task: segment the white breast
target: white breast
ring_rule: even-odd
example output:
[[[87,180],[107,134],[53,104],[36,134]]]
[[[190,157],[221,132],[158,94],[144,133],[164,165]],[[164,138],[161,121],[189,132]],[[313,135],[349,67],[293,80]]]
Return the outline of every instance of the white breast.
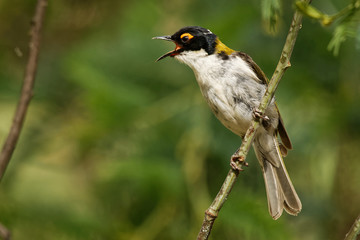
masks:
[[[257,76],[244,60],[238,56],[234,55],[224,60],[216,54],[209,55],[203,50],[197,51],[187,51],[175,56],[175,58],[191,67],[194,72],[202,93],[212,110],[219,120],[229,129],[240,136],[244,135],[252,119],[252,110],[258,106],[265,91],[266,86],[258,81]]]

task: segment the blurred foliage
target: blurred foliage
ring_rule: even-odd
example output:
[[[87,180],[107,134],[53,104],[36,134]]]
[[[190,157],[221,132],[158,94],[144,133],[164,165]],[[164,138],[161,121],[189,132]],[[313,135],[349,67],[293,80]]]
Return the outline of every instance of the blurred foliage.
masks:
[[[260,1],[226,1],[200,0],[166,1],[160,0],[124,1],[67,0],[63,1],[49,1],[35,92],[21,138],[0,189],[0,221],[10,229],[14,239],[67,239],[194,239],[200,227],[204,212],[213,199],[229,169],[229,158],[242,141],[223,127],[210,112],[203,100],[191,70],[171,58],[155,64],[155,58],[174,47],[168,43],[151,41],[151,37],[172,33],[185,25],[200,25],[210,29],[232,48],[248,52],[269,76],[276,66],[294,9],[290,2],[269,1],[260,8]],[[360,147],[360,55],[353,38],[343,42],[336,58],[325,47],[332,37],[332,28],[324,28],[305,17],[293,54],[292,67],[286,73],[277,92],[277,100],[294,146],[286,159],[287,167],[303,203],[303,211],[297,218],[285,214],[276,222],[268,214],[266,196],[261,172],[253,153],[249,157],[250,167],[243,172],[215,224],[211,239],[342,239],[360,210]],[[0,140],[5,140],[19,95],[27,54],[28,30],[36,1],[13,0],[0,2],[0,65]],[[261,26],[265,6],[271,6],[281,24],[277,25],[277,36],[268,35]],[[325,12],[337,12],[345,7],[343,0],[313,1],[313,6]],[[274,15],[268,15],[268,21],[272,22]]]
[[[350,4],[343,9],[332,15],[328,15],[322,12],[318,9],[301,1],[296,2],[297,9],[301,10],[305,15],[313,19],[317,20],[324,26],[328,26],[338,20],[339,22],[334,30],[333,36],[328,46],[329,51],[333,51],[334,55],[338,55],[341,44],[348,38],[356,38],[357,42],[360,43],[360,0],[353,0]]]
[[[270,34],[276,34],[279,28],[279,22],[281,10],[281,1],[279,0],[262,0],[261,3],[262,3],[261,7],[262,13],[262,17],[264,22],[265,28]]]

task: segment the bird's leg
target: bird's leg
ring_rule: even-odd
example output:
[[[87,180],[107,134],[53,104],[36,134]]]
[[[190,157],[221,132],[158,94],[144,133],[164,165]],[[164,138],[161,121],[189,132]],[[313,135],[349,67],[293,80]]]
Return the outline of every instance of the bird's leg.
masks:
[[[230,161],[230,165],[233,170],[238,171],[242,171],[244,170],[240,167],[243,165],[247,167],[248,165],[248,164],[242,156],[239,156],[239,148],[231,157]]]

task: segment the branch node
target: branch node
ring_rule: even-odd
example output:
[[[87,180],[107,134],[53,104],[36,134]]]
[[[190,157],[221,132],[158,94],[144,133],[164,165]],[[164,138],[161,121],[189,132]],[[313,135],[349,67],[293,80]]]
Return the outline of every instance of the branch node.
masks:
[[[218,214],[218,212],[213,209],[211,207],[209,208],[205,211],[205,216],[207,219],[208,220],[215,220],[217,218]]]

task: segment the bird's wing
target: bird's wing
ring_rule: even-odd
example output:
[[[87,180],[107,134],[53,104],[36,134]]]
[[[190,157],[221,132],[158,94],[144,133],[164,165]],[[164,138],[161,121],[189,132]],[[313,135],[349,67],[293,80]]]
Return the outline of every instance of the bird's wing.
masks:
[[[246,62],[247,62],[252,69],[255,73],[257,77],[261,82],[262,83],[268,85],[269,81],[265,74],[261,69],[252,59],[249,55],[243,52],[236,52],[236,54]],[[282,142],[284,146],[288,149],[292,149],[292,146],[291,141],[289,137],[285,128],[284,123],[280,114],[277,104],[275,103],[277,111],[279,115],[278,132],[280,136]]]
[[[260,81],[260,83],[264,84],[268,84],[268,80],[266,76],[259,66],[257,65],[249,55],[243,52],[236,52],[237,56],[238,56],[248,64],[255,73],[257,77]]]

